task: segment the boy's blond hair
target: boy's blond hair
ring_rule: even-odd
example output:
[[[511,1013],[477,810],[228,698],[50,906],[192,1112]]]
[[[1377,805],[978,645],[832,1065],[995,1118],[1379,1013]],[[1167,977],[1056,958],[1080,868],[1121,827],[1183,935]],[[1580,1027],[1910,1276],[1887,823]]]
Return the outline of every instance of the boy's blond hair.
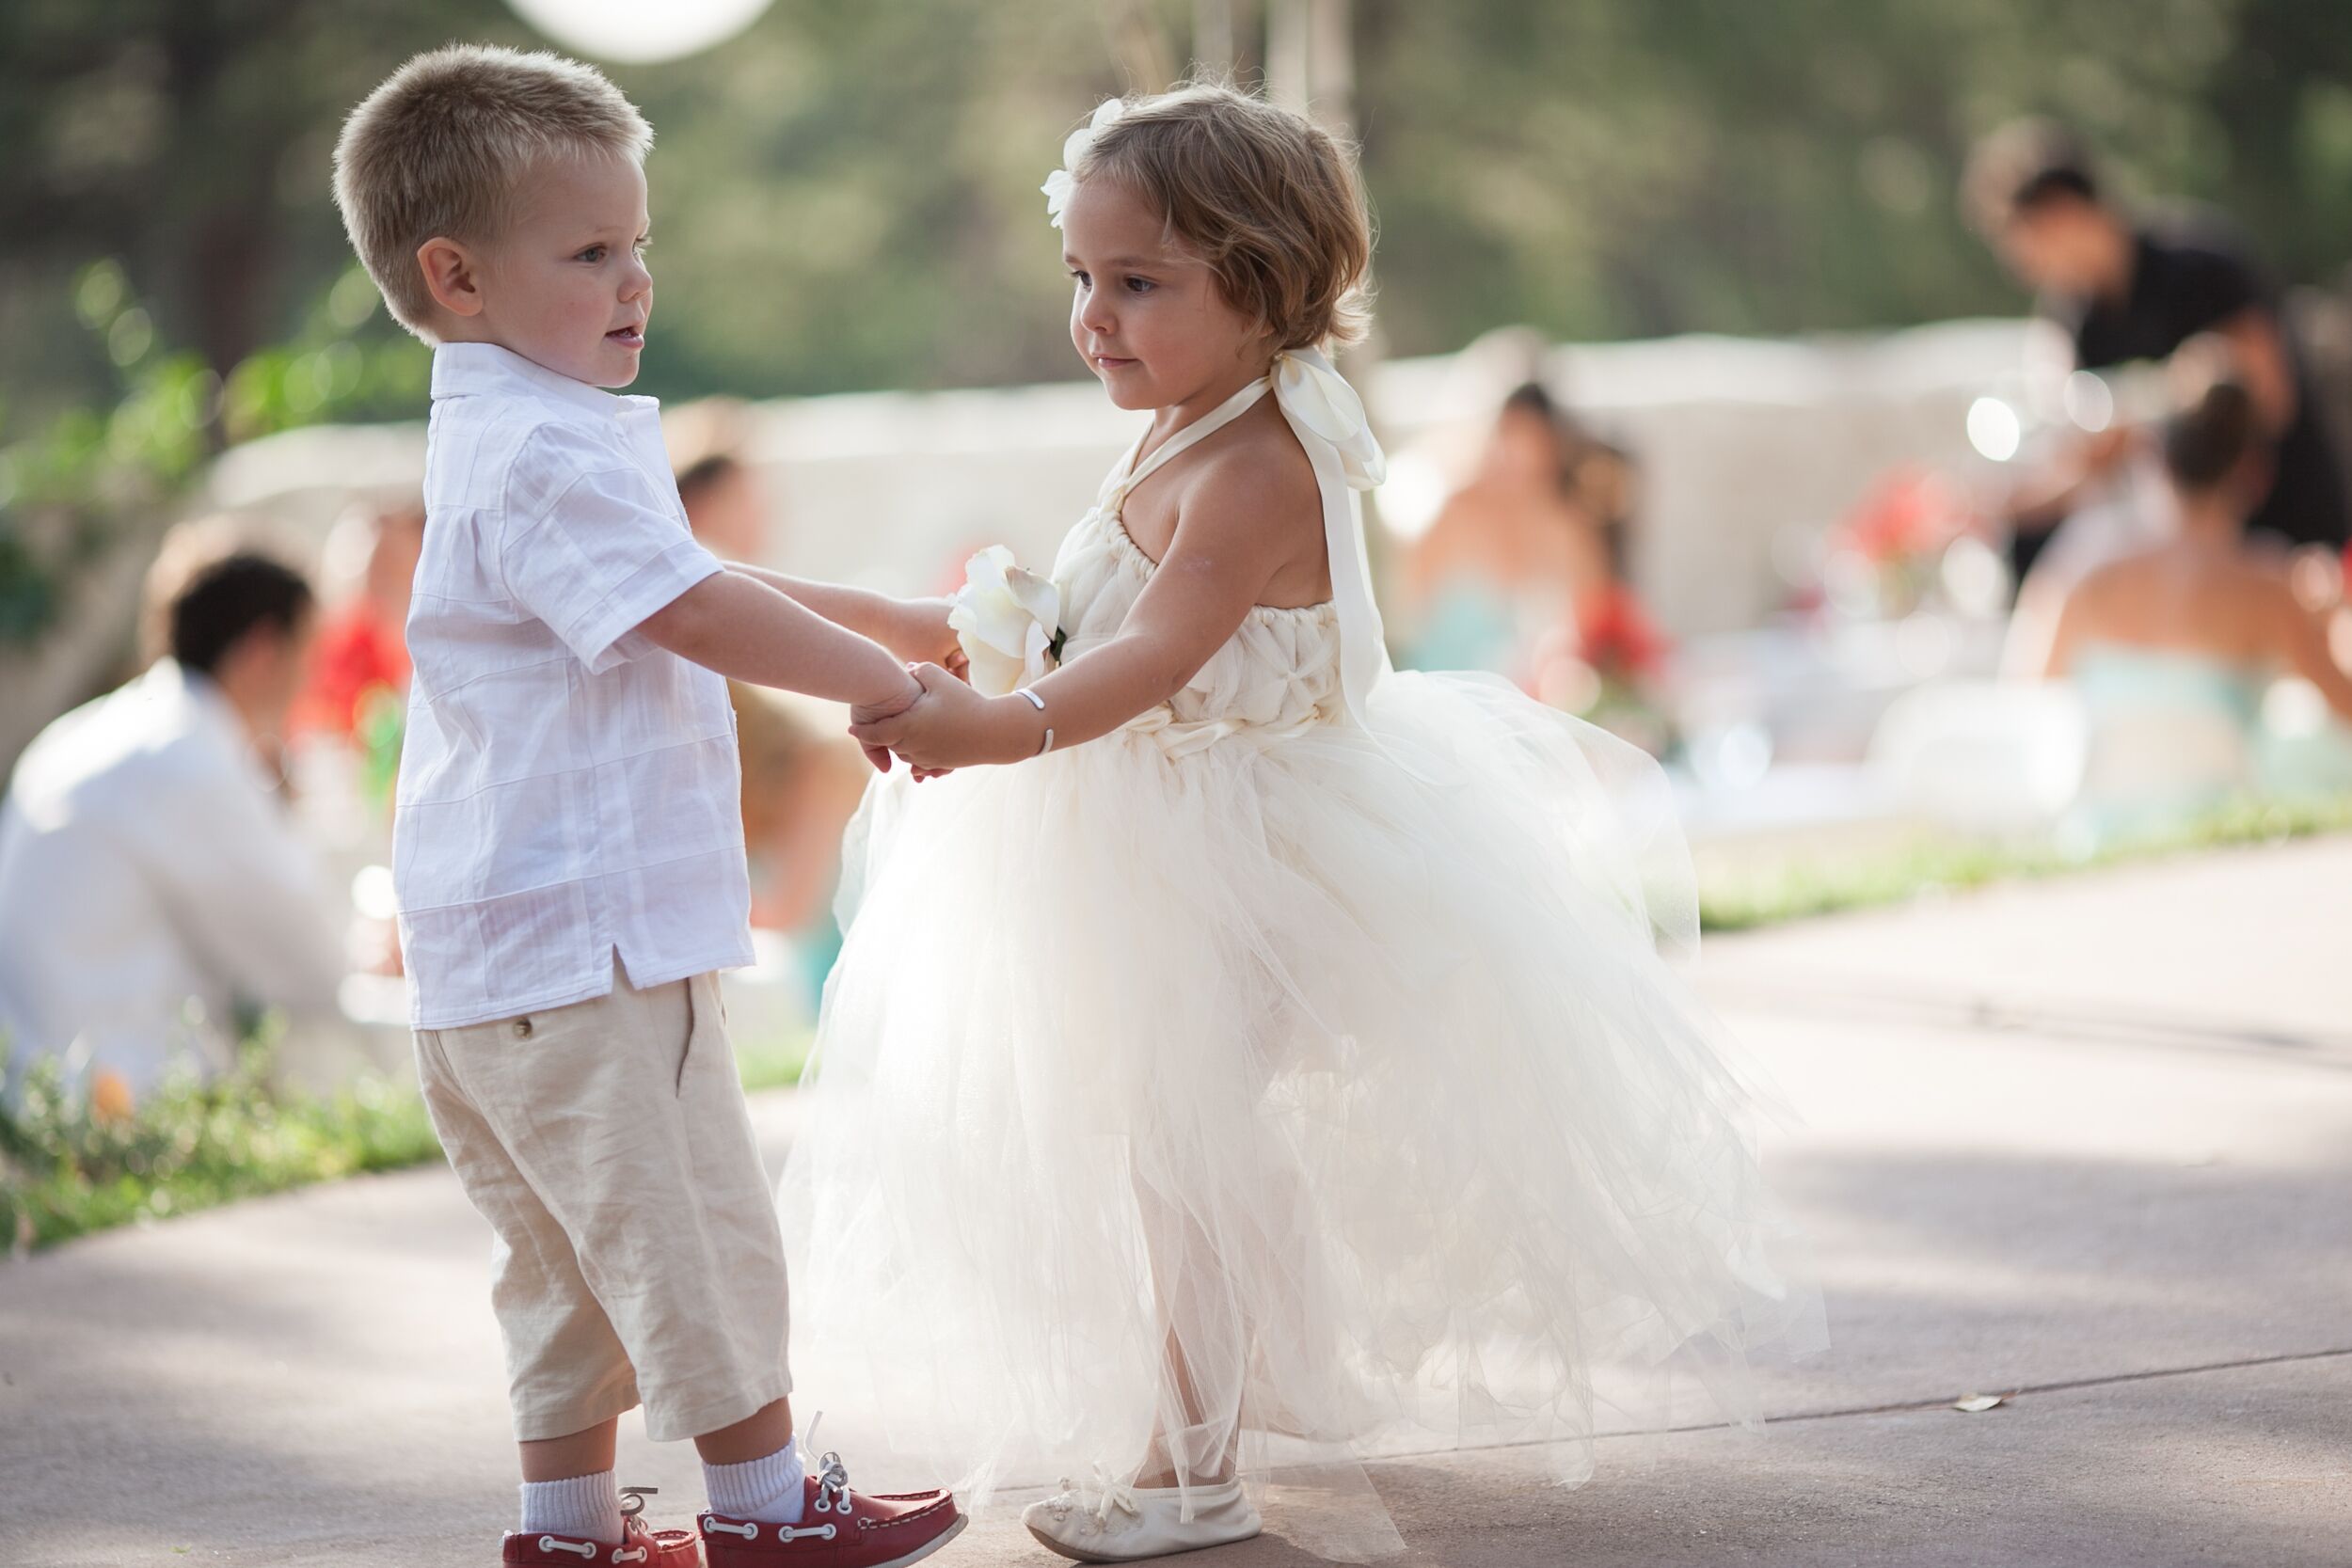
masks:
[[[1127,103],[1120,116],[1095,135],[1070,172],[1074,179],[1107,178],[1164,212],[1173,236],[1209,264],[1227,301],[1263,325],[1281,350],[1360,340],[1369,322],[1365,287],[1372,249],[1371,228],[1347,150],[1337,138],[1301,115],[1217,83],[1200,83]]]
[[[429,343],[432,300],[415,253],[435,236],[477,243],[496,237],[503,211],[533,161],[553,153],[587,151],[642,161],[653,139],[652,130],[627,98],[596,69],[549,53],[523,53],[497,46],[452,45],[412,57],[352,111],[334,153],[334,194],[351,241],[396,320]]]

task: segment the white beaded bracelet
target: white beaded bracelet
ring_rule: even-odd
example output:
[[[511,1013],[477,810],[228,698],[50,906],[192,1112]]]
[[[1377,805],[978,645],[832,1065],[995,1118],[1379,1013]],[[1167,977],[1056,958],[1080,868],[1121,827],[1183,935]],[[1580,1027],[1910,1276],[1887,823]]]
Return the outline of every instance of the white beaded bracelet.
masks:
[[[1032,689],[1025,688],[1017,688],[1014,694],[1025,699],[1041,714],[1045,711],[1046,705],[1042,698]],[[1041,756],[1051,751],[1054,743],[1055,734],[1053,727],[1049,724],[1046,729],[1039,752],[1035,754]]]

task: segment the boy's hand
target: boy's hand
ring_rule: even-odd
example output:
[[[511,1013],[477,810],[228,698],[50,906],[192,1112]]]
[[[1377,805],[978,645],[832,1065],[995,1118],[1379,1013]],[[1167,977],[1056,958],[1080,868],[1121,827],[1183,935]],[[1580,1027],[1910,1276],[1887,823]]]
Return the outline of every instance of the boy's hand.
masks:
[[[954,630],[946,623],[952,601],[941,596],[895,602],[884,635],[881,640],[902,658],[916,664],[937,664],[961,679],[968,679],[968,659]]]
[[[985,698],[938,665],[924,665],[914,672],[923,688],[923,699],[899,714],[869,722],[853,722],[850,733],[870,754],[877,750],[888,751],[921,772],[930,773],[979,763],[1007,761],[1017,755],[1018,736],[1011,733],[1021,721],[1004,705],[1009,699]],[[1024,713],[1032,712],[1025,705],[1014,704]]]
[[[911,666],[906,687],[901,692],[883,702],[853,705],[851,708],[851,734],[856,736],[861,727],[896,721],[914,708],[925,695],[925,686],[913,674]],[[891,764],[891,753],[888,747],[866,744],[863,746],[867,759],[881,772],[888,773]]]

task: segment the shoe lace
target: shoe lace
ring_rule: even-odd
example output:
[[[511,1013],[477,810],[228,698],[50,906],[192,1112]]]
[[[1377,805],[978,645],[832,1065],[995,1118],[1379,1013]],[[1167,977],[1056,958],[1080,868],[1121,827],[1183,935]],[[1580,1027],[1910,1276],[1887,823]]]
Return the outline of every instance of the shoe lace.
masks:
[[[644,1544],[632,1545],[627,1543],[627,1521],[637,1518],[644,1509],[646,1497],[658,1494],[658,1488],[629,1486],[620,1488],[622,1515],[624,1519],[624,1544],[610,1548],[606,1560],[612,1564],[643,1564],[649,1555]],[[599,1549],[597,1544],[559,1540],[549,1534],[541,1534],[538,1544],[542,1554],[557,1550],[579,1553],[583,1559],[594,1561]]]
[[[813,1506],[818,1513],[850,1513],[852,1506],[849,1498],[850,1485],[846,1466],[837,1452],[826,1449],[812,1463],[808,1457],[815,1435],[824,1417],[820,1410],[812,1418],[801,1444],[804,1470],[817,1476],[818,1486]]]

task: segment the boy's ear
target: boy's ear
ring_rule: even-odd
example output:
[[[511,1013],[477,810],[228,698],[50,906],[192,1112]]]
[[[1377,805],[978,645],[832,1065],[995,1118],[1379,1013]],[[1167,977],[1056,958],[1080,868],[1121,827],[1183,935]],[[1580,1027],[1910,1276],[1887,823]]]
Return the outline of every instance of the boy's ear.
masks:
[[[437,306],[461,318],[478,315],[485,306],[480,277],[475,261],[462,244],[440,235],[425,241],[415,254],[429,292]]]

